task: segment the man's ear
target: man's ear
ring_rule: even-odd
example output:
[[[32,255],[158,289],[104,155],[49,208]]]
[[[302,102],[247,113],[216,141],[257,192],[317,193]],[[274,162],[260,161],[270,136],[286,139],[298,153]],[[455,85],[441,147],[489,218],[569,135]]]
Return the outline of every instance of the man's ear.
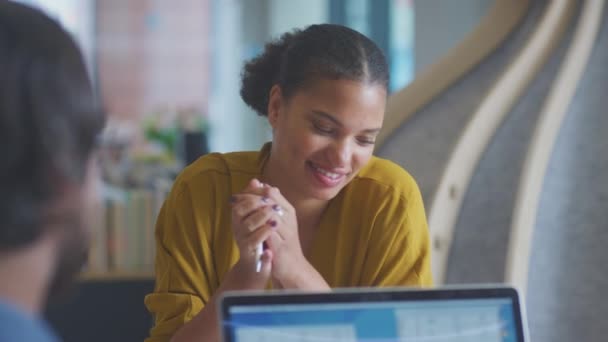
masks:
[[[281,90],[280,86],[275,84],[270,90],[267,114],[268,112],[268,120],[273,130],[276,128],[283,104],[283,99]]]

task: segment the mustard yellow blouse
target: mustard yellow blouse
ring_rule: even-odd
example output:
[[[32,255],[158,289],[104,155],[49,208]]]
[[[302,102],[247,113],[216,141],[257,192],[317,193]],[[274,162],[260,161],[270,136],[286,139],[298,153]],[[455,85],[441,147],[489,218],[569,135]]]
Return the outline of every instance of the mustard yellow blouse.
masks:
[[[145,297],[145,305],[155,317],[155,325],[147,342],[168,341],[177,329],[195,316],[204,306],[219,286],[225,275],[238,260],[239,252],[232,235],[229,199],[232,194],[240,192],[252,178],[259,177],[270,148],[268,144],[259,152],[242,152],[206,155],[185,169],[177,179],[159,214],[156,225],[156,283],[154,292]],[[428,229],[421,195],[413,178],[399,166],[389,161],[373,157],[352,181],[332,200],[323,216],[312,246],[309,261],[332,287],[379,286],[428,286],[432,285]]]

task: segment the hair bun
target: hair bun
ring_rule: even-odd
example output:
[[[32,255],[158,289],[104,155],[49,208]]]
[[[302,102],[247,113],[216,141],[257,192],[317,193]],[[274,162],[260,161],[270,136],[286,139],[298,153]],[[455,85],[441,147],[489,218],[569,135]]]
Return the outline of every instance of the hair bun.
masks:
[[[257,112],[260,116],[267,116],[267,111],[269,99],[269,94],[272,87],[279,82],[280,71],[284,53],[287,49],[294,38],[300,31],[296,31],[284,34],[278,39],[266,44],[263,53],[245,64],[241,75],[242,79],[240,94],[245,103]]]

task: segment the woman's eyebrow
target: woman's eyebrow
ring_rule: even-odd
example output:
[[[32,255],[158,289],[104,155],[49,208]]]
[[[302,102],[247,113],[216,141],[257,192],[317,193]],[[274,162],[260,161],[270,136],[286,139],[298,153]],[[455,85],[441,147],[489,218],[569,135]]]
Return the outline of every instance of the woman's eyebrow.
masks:
[[[337,125],[339,126],[343,126],[343,124],[336,118],[330,114],[319,110],[312,110],[312,112],[315,116],[324,118],[331,121]]]
[[[344,126],[341,121],[337,119],[337,118],[330,114],[320,110],[312,110],[312,114],[317,117],[321,117],[328,120],[341,127],[343,127]],[[372,128],[363,130],[362,132],[372,134],[378,133],[381,129],[381,127],[377,127],[379,128]]]

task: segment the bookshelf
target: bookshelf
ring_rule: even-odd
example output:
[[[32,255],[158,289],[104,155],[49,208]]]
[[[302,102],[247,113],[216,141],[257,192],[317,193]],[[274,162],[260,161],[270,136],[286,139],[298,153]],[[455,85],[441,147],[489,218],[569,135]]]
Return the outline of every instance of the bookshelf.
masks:
[[[91,224],[92,239],[89,253],[88,264],[79,279],[84,282],[105,281],[154,280],[155,240],[154,231],[157,215],[172,185],[168,181],[149,188],[119,188],[104,184],[102,199]]]

